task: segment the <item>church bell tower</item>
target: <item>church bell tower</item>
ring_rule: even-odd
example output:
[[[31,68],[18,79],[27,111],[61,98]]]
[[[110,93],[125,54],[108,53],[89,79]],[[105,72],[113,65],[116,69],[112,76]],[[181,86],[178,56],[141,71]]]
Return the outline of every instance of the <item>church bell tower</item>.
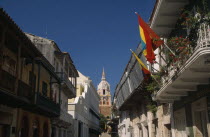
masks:
[[[102,114],[106,117],[110,118],[111,114],[111,100],[110,85],[106,80],[105,72],[104,69],[103,69],[101,81],[98,86],[98,90],[97,91],[100,97],[100,102],[99,107],[101,115]]]

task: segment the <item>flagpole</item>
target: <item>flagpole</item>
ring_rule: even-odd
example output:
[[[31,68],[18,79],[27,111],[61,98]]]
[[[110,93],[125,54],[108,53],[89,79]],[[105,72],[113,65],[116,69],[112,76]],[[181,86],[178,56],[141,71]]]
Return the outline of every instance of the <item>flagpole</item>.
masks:
[[[152,75],[151,76],[156,82],[159,86],[160,86],[160,85],[157,79],[153,77],[155,76]]]
[[[165,42],[164,43],[164,44],[169,51],[175,56],[176,56],[174,52],[169,48]]]

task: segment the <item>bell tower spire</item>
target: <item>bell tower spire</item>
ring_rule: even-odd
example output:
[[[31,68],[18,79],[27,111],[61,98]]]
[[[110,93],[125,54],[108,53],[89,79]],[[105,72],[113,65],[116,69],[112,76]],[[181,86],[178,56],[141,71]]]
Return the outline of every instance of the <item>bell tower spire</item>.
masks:
[[[103,69],[102,76],[102,80],[106,80],[104,68]]]
[[[106,81],[106,77],[104,68],[103,67],[102,74],[101,82],[99,83],[97,91],[100,97],[100,102],[99,107],[100,113],[107,117],[110,117],[111,115],[111,108],[112,102],[111,104],[111,99],[110,84]]]

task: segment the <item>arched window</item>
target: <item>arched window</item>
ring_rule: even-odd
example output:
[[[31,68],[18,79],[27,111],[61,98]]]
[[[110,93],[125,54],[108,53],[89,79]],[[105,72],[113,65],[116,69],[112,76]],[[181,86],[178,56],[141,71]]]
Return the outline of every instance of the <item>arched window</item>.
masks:
[[[103,89],[103,95],[105,95],[105,89]]]

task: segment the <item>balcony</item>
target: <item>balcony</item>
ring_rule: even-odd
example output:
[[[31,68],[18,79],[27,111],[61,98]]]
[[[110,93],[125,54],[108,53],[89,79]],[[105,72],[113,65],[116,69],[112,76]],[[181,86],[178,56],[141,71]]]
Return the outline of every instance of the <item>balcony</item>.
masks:
[[[139,103],[142,101],[142,94],[148,94],[143,92],[145,91],[143,89],[142,91],[142,86],[144,79],[144,75],[143,77],[142,71],[139,67],[139,65],[135,57],[131,55],[130,61],[128,63],[122,76],[120,81],[117,86],[115,90],[115,94],[116,104],[117,109],[120,109],[121,111],[129,109],[131,105]],[[138,47],[136,50],[136,54],[139,55],[140,55],[142,51],[141,45],[140,43]],[[141,54],[140,58],[144,63],[145,64],[146,64],[146,60],[144,56],[142,55]]]
[[[60,106],[61,105],[57,104],[49,98],[44,96],[39,93],[36,93],[36,104],[39,108],[40,109],[40,113],[44,113],[45,115],[49,115],[51,117],[56,117],[60,115]]]
[[[69,79],[69,77],[65,74],[67,73],[61,72],[56,72],[56,73],[60,79],[62,83],[62,88],[64,92],[68,97],[68,98],[72,98],[76,96],[76,89],[73,85]]]
[[[1,73],[0,82],[1,80],[0,84],[0,88],[1,88],[8,91],[12,93],[15,93],[15,84],[16,80],[15,76],[14,76],[8,72],[4,70],[0,70],[3,71]]]
[[[69,124],[73,124],[73,118],[67,111],[61,110],[61,112],[60,119],[66,123]]]
[[[33,98],[33,96],[32,87],[29,85],[20,80],[19,79],[18,88],[18,96],[25,98],[29,100],[32,100]]]
[[[198,84],[199,85],[205,85],[209,84],[210,72],[210,26],[204,23],[202,23],[199,28],[197,32],[198,40],[197,39],[196,47],[190,49],[192,52],[192,54],[185,55],[185,57],[181,60],[176,62],[176,65],[171,65],[173,64],[168,65],[167,71],[169,72],[165,77],[163,81],[163,85],[159,91],[155,94],[155,99],[164,102],[169,103],[167,102],[172,102],[179,99],[184,96],[188,96],[188,92],[193,92],[197,91]]]

